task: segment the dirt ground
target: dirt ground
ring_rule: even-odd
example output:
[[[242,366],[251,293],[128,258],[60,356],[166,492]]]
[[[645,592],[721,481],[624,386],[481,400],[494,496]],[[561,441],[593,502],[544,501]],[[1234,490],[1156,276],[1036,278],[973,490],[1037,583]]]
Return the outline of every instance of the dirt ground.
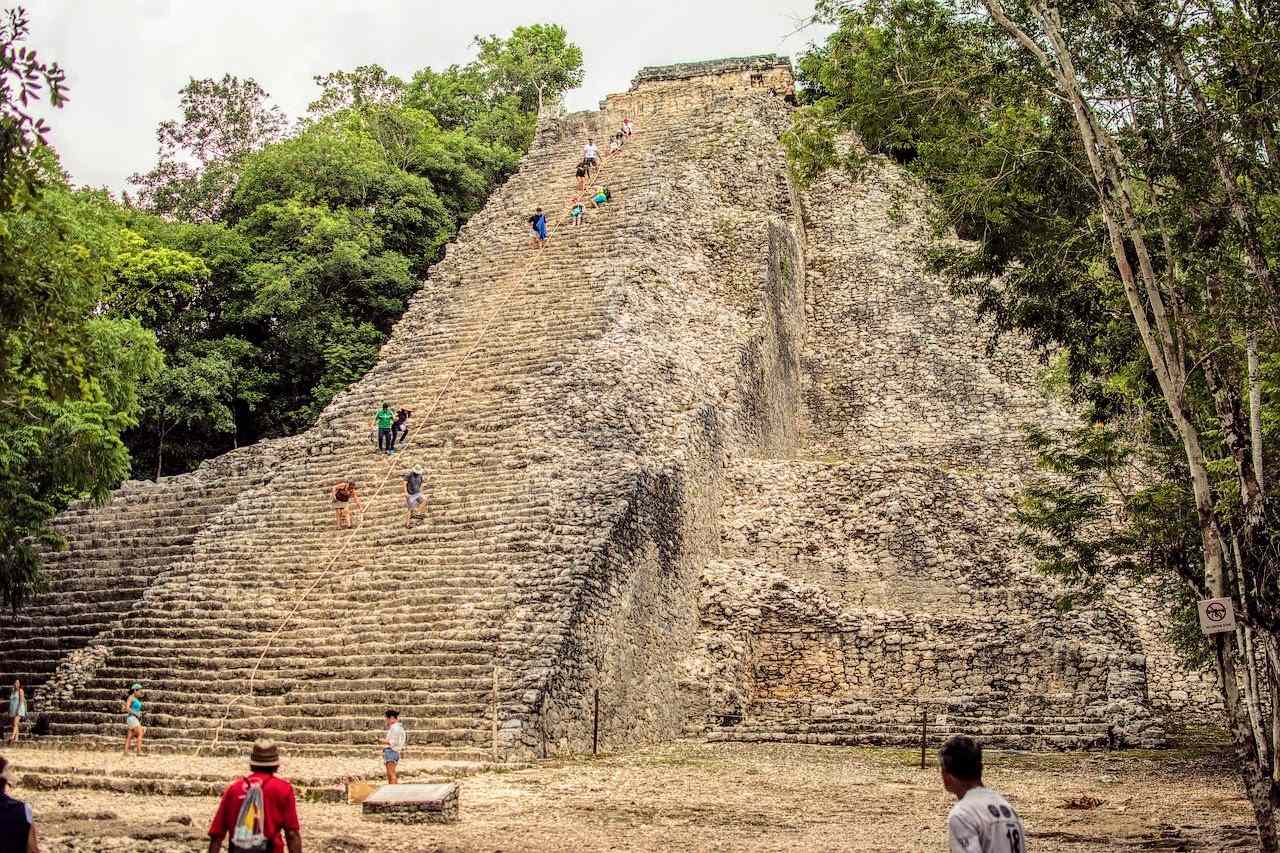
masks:
[[[951,801],[941,789],[933,757],[927,770],[919,769],[919,754],[900,750],[685,742],[593,759],[545,762],[529,769],[480,773],[461,780],[461,818],[457,824],[405,826],[363,820],[358,806],[329,803],[299,803],[305,850],[332,853],[615,850],[944,851],[943,824]],[[1168,753],[1044,754],[988,753],[986,782],[1004,792],[1023,816],[1032,851],[1161,850],[1254,850],[1248,804],[1218,749]],[[47,851],[156,853],[207,850],[204,834],[216,801],[211,797],[146,796],[74,789],[29,792],[18,788],[13,794],[32,803]],[[57,762],[57,752],[24,749],[8,755],[16,761]],[[224,769],[222,759],[206,768],[187,761],[187,773]],[[1091,808],[1073,808],[1071,801],[1085,798],[1102,801]]]

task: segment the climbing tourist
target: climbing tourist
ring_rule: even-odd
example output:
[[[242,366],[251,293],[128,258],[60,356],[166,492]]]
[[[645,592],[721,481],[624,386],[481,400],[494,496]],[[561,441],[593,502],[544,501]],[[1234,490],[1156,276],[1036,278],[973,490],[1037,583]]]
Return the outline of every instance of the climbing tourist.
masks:
[[[302,853],[302,843],[295,794],[291,784],[277,775],[280,762],[278,746],[271,740],[258,740],[253,745],[249,761],[249,774],[233,782],[225,789],[208,831],[210,853],[219,853],[224,837],[230,836],[228,848],[231,852],[269,849],[275,853]]]
[[[621,134],[617,134],[610,137],[609,148],[609,153],[613,154],[619,151],[622,147],[621,138]]]
[[[622,133],[624,137],[630,137],[634,131],[634,126],[629,116],[625,116],[622,125]]]
[[[351,512],[351,503],[363,511],[363,507],[358,494],[355,481],[344,480],[337,483],[333,488],[331,494],[333,503],[336,513],[336,522],[339,529],[354,527]]]
[[[26,803],[11,796],[8,791],[16,784],[16,775],[12,763],[0,756],[0,851],[7,853],[39,853],[39,844],[31,807]]]
[[[145,728],[142,723],[143,708],[142,697],[143,689],[141,683],[133,683],[123,705],[123,710],[126,716],[126,737],[123,754],[127,756],[131,741],[136,740],[135,754],[140,756],[142,747]]]
[[[21,722],[27,715],[27,709],[25,691],[19,679],[15,679],[9,698],[9,717],[12,723],[12,732],[6,743],[12,745],[18,742]]]
[[[383,757],[388,784],[397,784],[398,780],[397,766],[402,756],[407,739],[407,735],[403,726],[399,720],[398,710],[388,709],[385,713],[387,728],[384,740]]]
[[[577,180],[577,189],[578,193],[584,193],[587,179],[590,167],[586,160],[581,160],[578,165],[575,172]]]
[[[414,512],[415,508],[421,504],[424,515],[426,511],[426,498],[422,491],[423,479],[420,469],[415,465],[403,478],[405,500],[408,514],[405,523],[405,528],[411,528],[413,520],[425,517]]]
[[[413,411],[403,408],[397,410],[393,427],[393,445],[397,446],[403,443],[407,436],[408,431],[407,422]]]
[[[395,415],[388,402],[383,402],[381,407],[375,415],[374,423],[378,431],[378,449],[389,455],[394,452],[393,424]]]
[[[597,146],[595,144],[593,139],[589,139],[583,150],[583,160],[586,162],[589,172],[594,171],[598,165],[598,159],[599,155]]]
[[[953,853],[1025,853],[1024,825],[1016,812],[1000,793],[982,786],[982,749],[980,744],[969,736],[957,735],[950,738],[939,751],[942,783],[945,790],[959,799],[948,815],[949,850]]]
[[[547,236],[547,222],[546,217],[541,207],[538,207],[533,215],[529,217],[529,221],[533,237],[533,244],[541,249],[545,243]]]
[[[596,191],[592,198],[593,207],[599,207],[606,203],[610,198],[610,192],[606,186],[600,185],[602,186],[597,187]]]
[[[581,201],[580,197],[576,196],[572,200],[572,205],[570,213],[570,221],[573,226],[579,226],[583,220],[584,206]]]

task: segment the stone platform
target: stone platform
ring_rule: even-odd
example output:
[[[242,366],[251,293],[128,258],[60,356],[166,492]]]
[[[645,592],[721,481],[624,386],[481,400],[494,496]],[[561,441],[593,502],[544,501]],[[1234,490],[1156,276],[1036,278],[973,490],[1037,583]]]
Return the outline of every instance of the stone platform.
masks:
[[[452,823],[458,820],[458,799],[459,787],[457,783],[438,784],[400,784],[383,786],[365,799],[362,805],[362,812],[365,817],[407,823]]]

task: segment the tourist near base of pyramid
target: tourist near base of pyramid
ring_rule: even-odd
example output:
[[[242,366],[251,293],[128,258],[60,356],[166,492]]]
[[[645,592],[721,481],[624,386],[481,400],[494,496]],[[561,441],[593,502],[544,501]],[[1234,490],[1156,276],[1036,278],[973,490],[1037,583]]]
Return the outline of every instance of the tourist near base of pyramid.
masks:
[[[20,741],[6,755],[37,822],[64,810],[41,836],[73,849],[202,849],[207,839],[275,839],[276,849],[598,849],[840,849],[841,841],[789,816],[838,810],[859,824],[869,793],[901,805],[882,816],[894,839],[847,827],[849,849],[925,849],[946,833],[959,850],[1093,849],[1162,831],[1170,844],[1236,843],[1252,819],[1220,761],[1194,775],[1109,763],[1109,754],[1153,756],[1222,721],[1213,673],[1186,665],[1166,640],[1168,618],[1149,589],[1123,584],[1066,613],[1020,537],[1009,506],[1035,467],[1020,435],[1024,422],[1071,426],[1077,416],[1038,386],[1035,352],[1010,336],[992,348],[973,306],[925,268],[930,198],[898,165],[874,159],[858,177],[835,171],[802,188],[789,169],[782,142],[795,108],[796,84],[788,58],[770,55],[641,69],[628,91],[607,96],[596,111],[541,116],[529,153],[445,250],[366,374],[338,393],[309,430],[214,457],[189,474],[124,483],[102,507],[78,503],[56,520],[68,548],[45,555],[51,585],[0,626],[0,675],[26,687]],[[1216,804],[1212,826],[1176,811],[1183,793]],[[700,796],[726,816],[722,827],[691,830]],[[1171,818],[1143,814],[1143,785]],[[360,797],[383,781],[404,792]]]

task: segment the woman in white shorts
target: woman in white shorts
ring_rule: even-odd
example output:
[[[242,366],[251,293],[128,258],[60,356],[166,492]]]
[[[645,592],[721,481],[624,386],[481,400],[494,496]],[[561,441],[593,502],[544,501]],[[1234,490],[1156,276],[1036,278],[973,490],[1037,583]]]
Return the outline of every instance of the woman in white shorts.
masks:
[[[123,705],[127,727],[124,754],[127,755],[130,743],[136,738],[136,745],[135,754],[140,756],[145,728],[141,723],[142,711],[142,684],[134,683]]]

